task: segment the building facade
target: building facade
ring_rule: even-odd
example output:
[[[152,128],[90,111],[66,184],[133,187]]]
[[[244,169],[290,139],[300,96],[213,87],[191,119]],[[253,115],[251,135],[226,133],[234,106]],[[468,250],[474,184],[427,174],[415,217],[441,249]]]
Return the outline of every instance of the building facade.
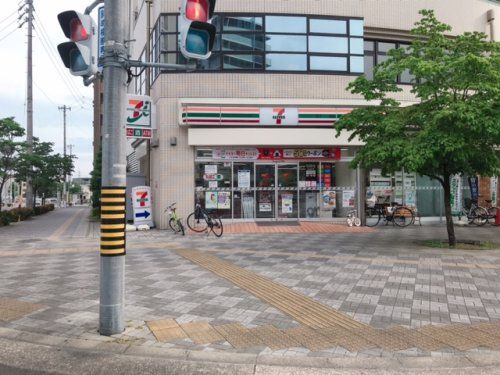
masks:
[[[156,107],[156,126],[150,146],[134,140],[135,154],[142,174],[150,176],[156,224],[166,228],[166,218],[162,216],[163,208],[176,201],[182,217],[186,217],[194,208],[196,202],[229,220],[330,220],[343,217],[356,206],[361,186],[366,185],[368,192],[383,200],[396,201],[417,207],[423,216],[437,217],[442,214],[442,193],[438,185],[427,178],[403,171],[392,176],[382,176],[377,170],[362,172],[350,169],[349,164],[362,143],[345,133],[336,139],[333,125],[342,115],[367,104],[362,98],[346,91],[347,85],[360,74],[370,75],[374,66],[385,59],[388,50],[405,46],[411,42],[410,30],[419,18],[418,11],[424,8],[434,8],[438,19],[453,26],[452,36],[468,31],[484,31],[494,40],[498,22],[487,16],[489,10],[500,12],[497,2],[481,0],[437,0],[431,1],[371,0],[218,0],[214,20],[218,32],[211,59],[199,63],[194,72],[146,70],[133,79],[128,87],[130,93],[151,95]],[[141,0],[132,0],[130,14],[131,58],[146,60],[149,51],[151,62],[186,63],[177,46],[179,0],[154,0],[151,5]],[[397,94],[400,101],[409,104],[416,102],[408,86],[412,76],[406,74],[398,78],[403,91]],[[492,183],[486,194],[495,195],[498,187]]]

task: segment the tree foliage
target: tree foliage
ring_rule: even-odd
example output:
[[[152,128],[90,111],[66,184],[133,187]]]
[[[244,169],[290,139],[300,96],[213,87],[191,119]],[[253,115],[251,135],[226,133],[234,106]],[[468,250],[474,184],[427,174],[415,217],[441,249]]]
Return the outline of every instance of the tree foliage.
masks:
[[[91,173],[91,177],[90,188],[92,192],[92,208],[100,208],[101,190],[101,186],[102,164],[102,148],[96,156],[93,165],[93,170]]]
[[[32,153],[27,152],[27,147],[21,154],[15,169],[15,176],[18,181],[26,181],[30,176],[32,182],[34,199],[39,195],[51,195],[59,183],[64,182],[64,175],[70,175],[74,167],[73,161],[76,156],[64,156],[57,153],[53,153],[53,143],[47,142],[40,142],[35,136],[33,139]]]
[[[352,132],[351,139],[357,137],[366,144],[353,159],[353,166],[359,165],[365,168],[380,167],[385,174],[403,169],[439,180],[445,193],[445,209],[450,246],[455,246],[455,241],[450,201],[450,177],[455,174],[478,175],[497,175],[500,160],[497,148],[500,142],[500,70],[499,43],[487,41],[485,33],[468,32],[455,37],[446,36],[452,28],[438,21],[432,10],[421,10],[422,17],[412,30],[413,42],[409,47],[390,50],[388,60],[375,67],[373,81],[361,76],[349,84],[347,89],[353,93],[362,95],[367,101],[374,101],[372,105],[356,109],[337,123],[337,137],[344,129]],[[406,72],[412,74],[411,92],[416,98],[417,103],[407,106],[396,99],[397,93],[404,90],[396,84],[397,77]]]
[[[23,128],[15,121],[13,117],[8,117],[6,118],[0,119],[0,208],[2,205],[2,195],[3,189],[8,179],[12,177],[19,157],[19,153],[23,148],[26,143],[18,138],[24,136],[25,132]]]

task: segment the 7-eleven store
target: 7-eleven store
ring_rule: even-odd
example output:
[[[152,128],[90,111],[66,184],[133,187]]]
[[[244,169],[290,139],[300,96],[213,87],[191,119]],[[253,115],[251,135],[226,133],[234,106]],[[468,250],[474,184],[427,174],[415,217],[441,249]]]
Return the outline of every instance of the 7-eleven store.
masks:
[[[257,106],[241,105],[208,105],[180,99],[178,109],[180,131],[187,131],[188,146],[194,153],[194,191],[191,211],[197,201],[207,210],[216,211],[223,219],[244,220],[331,220],[338,217],[344,217],[349,210],[354,209],[357,197],[356,177],[357,171],[348,167],[360,143],[356,140],[349,142],[347,133],[336,139],[333,125],[341,116],[352,111],[350,107],[331,105],[326,106],[262,105]]]

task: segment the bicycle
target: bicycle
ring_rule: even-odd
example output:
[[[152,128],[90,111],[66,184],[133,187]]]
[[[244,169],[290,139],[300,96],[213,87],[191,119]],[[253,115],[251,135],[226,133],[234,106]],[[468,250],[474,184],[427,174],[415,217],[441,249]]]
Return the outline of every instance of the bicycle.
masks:
[[[477,201],[466,198],[464,201],[464,205],[461,210],[458,214],[459,222],[464,215],[469,220],[469,224],[473,224],[477,226],[482,226],[488,222],[488,211],[483,207],[479,206]]]
[[[361,226],[361,221],[359,217],[357,217],[357,210],[352,210],[347,213],[347,223],[349,227],[352,227],[353,225],[358,227]]]
[[[169,226],[174,232],[175,233],[180,233],[185,236],[185,230],[180,218],[177,215],[175,206],[177,202],[175,202],[166,208],[164,212],[168,212],[168,214],[170,218],[168,222]]]
[[[209,232],[213,232],[216,237],[221,237],[223,233],[223,225],[221,219],[217,217],[210,215],[205,209],[204,210],[198,202],[195,207],[195,211],[187,217],[187,225],[192,231],[197,232],[206,232],[208,236]]]
[[[487,220],[490,224],[494,224],[495,222],[497,213],[500,208],[496,206],[492,206],[492,200],[485,200],[485,201],[488,205],[488,206],[484,208],[487,210]],[[489,221],[492,220],[492,222]]]
[[[390,207],[388,207],[382,204],[377,204],[373,207],[366,207],[366,226],[373,227],[377,225],[383,218],[387,226],[390,221],[397,226],[402,227],[406,227],[414,223],[415,219],[415,215],[414,211],[410,208],[406,206],[401,205],[397,203],[393,202]]]

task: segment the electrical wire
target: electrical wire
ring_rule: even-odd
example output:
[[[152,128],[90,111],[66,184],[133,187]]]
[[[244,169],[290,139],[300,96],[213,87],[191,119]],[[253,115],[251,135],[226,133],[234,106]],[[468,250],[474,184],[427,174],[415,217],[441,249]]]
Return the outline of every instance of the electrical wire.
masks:
[[[37,85],[35,81],[33,79],[33,83],[36,88],[55,106],[58,106],[46,93],[41,87]]]
[[[19,29],[17,28],[14,29],[3,37],[1,39],[0,37],[0,42],[2,41],[12,34]]]
[[[18,12],[17,10],[13,12],[1,20],[0,23],[1,24],[17,13]]]
[[[46,42],[35,27],[35,32],[41,42],[41,44],[47,55],[55,68],[55,70],[58,74],[67,88],[73,98],[77,103],[81,104],[85,104],[79,96],[79,94],[73,86],[68,82],[69,80],[65,77],[63,73],[61,73],[61,69],[58,61],[54,59],[53,55],[49,52],[51,46],[47,47]]]
[[[55,53],[51,47],[53,44],[51,39],[39,18],[34,16],[35,24],[41,27],[38,33],[36,28],[35,31],[41,40],[42,44],[44,43],[46,48],[44,48],[49,56],[50,55],[52,62],[55,63],[56,69],[59,69],[60,74],[62,69],[60,66],[59,57]],[[63,70],[65,74],[65,80],[63,77],[69,89],[70,87],[74,97],[76,96],[77,102],[82,105],[86,105],[84,99],[85,97],[80,90],[74,83],[67,75],[67,71]],[[35,10],[35,14],[38,15]]]
[[[57,72],[72,95],[77,103],[83,103],[83,100],[81,98],[83,96],[72,80],[68,77],[68,73],[60,66],[60,61],[58,57],[53,50],[51,43],[47,39],[44,35],[42,31],[35,28],[35,32],[39,38],[43,48],[54,66]],[[41,25],[38,21],[36,25]]]
[[[0,32],[4,31],[6,29],[18,21],[15,19],[14,20],[1,29],[0,28]]]

